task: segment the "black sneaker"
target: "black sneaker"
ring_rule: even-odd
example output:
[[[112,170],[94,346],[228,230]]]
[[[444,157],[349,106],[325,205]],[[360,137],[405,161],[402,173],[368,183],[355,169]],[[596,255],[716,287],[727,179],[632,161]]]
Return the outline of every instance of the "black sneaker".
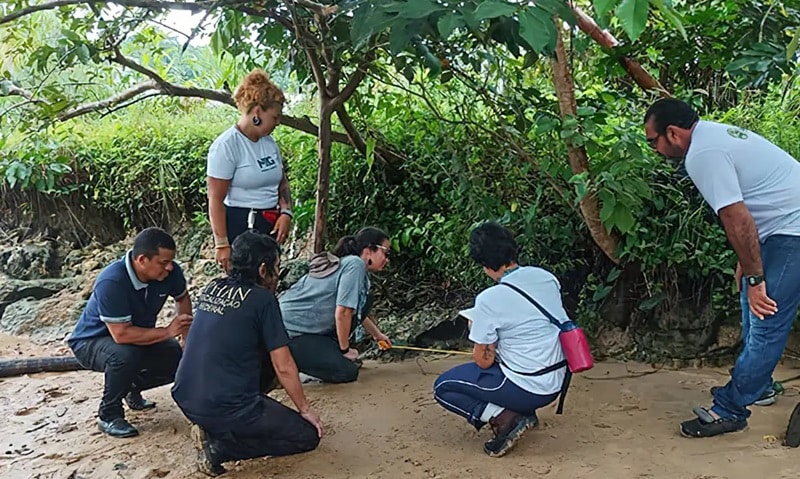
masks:
[[[800,402],[795,407],[792,414],[791,414],[787,429],[783,444],[789,447],[796,447],[800,446]]]
[[[682,436],[690,438],[700,438],[711,437],[727,433],[743,431],[747,428],[747,421],[734,418],[716,418],[705,408],[698,407],[694,409],[697,418],[681,423],[680,432]]]
[[[135,410],[137,411],[155,408],[156,404],[155,402],[147,400],[143,398],[140,392],[136,391],[130,391],[124,399],[125,402],[131,410]]]
[[[226,472],[226,469],[218,462],[214,458],[212,448],[207,439],[204,430],[199,426],[194,423],[191,427],[191,436],[197,451],[197,464],[199,471],[209,476],[216,477]]]
[[[107,421],[98,418],[97,422],[98,428],[100,431],[110,436],[120,438],[127,438],[137,436],[139,434],[138,430],[123,418],[118,418]]]
[[[775,387],[770,387],[762,396],[753,403],[753,405],[760,406],[770,406],[776,403],[778,395],[774,388]],[[710,389],[712,395],[722,387],[719,386],[715,386]]]
[[[536,426],[538,420],[535,415],[531,416],[525,416],[518,414],[506,409],[500,415],[488,421],[495,434],[494,438],[484,444],[484,452],[491,457],[500,457],[508,453],[522,436],[525,431]]]

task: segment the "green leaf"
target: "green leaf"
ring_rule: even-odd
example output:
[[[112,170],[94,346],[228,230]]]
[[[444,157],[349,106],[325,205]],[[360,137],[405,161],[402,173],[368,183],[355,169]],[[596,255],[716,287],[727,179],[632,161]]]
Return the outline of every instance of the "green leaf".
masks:
[[[616,281],[621,274],[622,270],[618,268],[613,268],[609,273],[606,281],[608,282],[612,282]]]
[[[557,32],[550,14],[546,11],[539,7],[534,7],[526,10],[519,15],[520,31],[520,35],[530,48],[540,53],[551,52],[555,49]]]
[[[85,64],[89,62],[90,58],[90,53],[89,49],[86,44],[80,44],[77,49],[76,53],[81,62]]]
[[[603,205],[599,214],[599,217],[602,223],[607,224],[614,213],[616,205],[616,202],[613,196],[609,195],[608,194],[608,198],[603,198],[602,201]]]
[[[620,230],[624,234],[629,232],[632,228],[635,222],[634,218],[629,207],[618,203],[615,207],[613,215],[610,222]]]
[[[663,293],[659,293],[641,302],[639,306],[639,310],[647,311],[653,309],[661,303],[666,299],[666,295]]]
[[[613,10],[619,1],[620,0],[594,0],[594,7],[599,17],[603,17]]]
[[[439,19],[437,25],[440,36],[443,40],[447,40],[456,28],[464,26],[465,22],[462,15],[455,13],[447,13]]]
[[[72,42],[75,43],[81,42],[81,37],[76,33],[70,30],[63,28],[61,30],[62,35],[68,39]]]
[[[409,43],[413,35],[407,26],[402,24],[397,24],[392,27],[389,37],[389,49],[392,55],[396,55],[403,50]]]
[[[375,138],[368,138],[366,141],[366,149],[365,153],[366,159],[368,166],[368,168],[371,172],[374,162]]]
[[[485,0],[479,4],[474,13],[474,18],[476,22],[479,22],[486,19],[496,18],[502,16],[509,16],[514,14],[517,9],[517,5],[512,5],[502,1],[496,0]]]
[[[793,38],[787,47],[786,56],[787,62],[791,62],[797,50],[800,43],[800,27],[798,27]]]
[[[525,54],[522,69],[526,69],[534,65],[538,59],[538,54],[534,51],[529,51]]]
[[[649,0],[622,0],[616,9],[616,13],[621,23],[623,28],[630,39],[635,41],[641,34],[644,30],[647,22],[650,4]]]
[[[377,8],[364,5],[364,7],[356,10],[352,23],[350,34],[352,43],[358,48],[362,44],[366,42],[371,36],[382,31],[388,26],[397,20],[397,16],[389,14]]]
[[[591,299],[595,302],[598,302],[604,299],[609,295],[612,290],[612,286],[604,285],[599,285],[593,294],[593,298]]]
[[[437,56],[433,54],[427,46],[421,42],[416,42],[416,48],[418,55],[426,66],[430,69],[430,76],[433,77],[439,75],[442,70],[441,60]]]
[[[574,12],[564,0],[537,0],[535,3],[552,14],[573,25],[577,22],[577,19]]]
[[[667,0],[650,0],[650,2],[658,8],[662,16],[679,31],[684,39],[688,41],[688,37],[683,25],[682,19],[677,11],[671,6],[671,1]]]
[[[445,8],[437,3],[433,0],[410,0],[398,10],[400,17],[408,19],[422,19],[427,17],[436,12],[444,10]]]

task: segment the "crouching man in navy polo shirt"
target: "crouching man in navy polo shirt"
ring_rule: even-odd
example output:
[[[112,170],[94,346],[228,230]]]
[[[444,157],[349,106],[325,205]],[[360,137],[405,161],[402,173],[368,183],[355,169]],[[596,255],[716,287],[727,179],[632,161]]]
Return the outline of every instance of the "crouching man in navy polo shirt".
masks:
[[[138,435],[138,430],[125,420],[122,404],[123,398],[130,409],[143,410],[155,407],[155,403],[142,398],[141,391],[172,383],[183,352],[175,337],[187,334],[192,321],[192,307],[182,270],[174,261],[176,246],[172,237],[160,228],[147,228],[136,237],[133,248],[124,257],[108,266],[97,277],[92,294],[68,342],[81,366],[105,374],[105,384],[98,414],[98,429],[113,437],[132,437]],[[166,301],[168,295],[176,299],[176,316],[167,327],[156,327],[157,316]]]

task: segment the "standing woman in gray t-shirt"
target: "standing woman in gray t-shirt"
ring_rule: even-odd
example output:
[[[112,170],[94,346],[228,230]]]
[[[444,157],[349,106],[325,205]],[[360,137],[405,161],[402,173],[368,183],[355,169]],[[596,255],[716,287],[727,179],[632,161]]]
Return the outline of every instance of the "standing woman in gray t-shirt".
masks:
[[[272,236],[280,243],[284,242],[290,232],[290,223],[293,216],[291,196],[287,176],[279,149],[271,134],[280,121],[285,98],[283,93],[262,70],[257,69],[247,75],[234,93],[234,100],[241,115],[236,124],[221,134],[212,144],[209,150],[207,168],[209,216],[214,238],[217,262],[224,270],[228,270],[231,251],[230,245],[238,235],[250,228]]]

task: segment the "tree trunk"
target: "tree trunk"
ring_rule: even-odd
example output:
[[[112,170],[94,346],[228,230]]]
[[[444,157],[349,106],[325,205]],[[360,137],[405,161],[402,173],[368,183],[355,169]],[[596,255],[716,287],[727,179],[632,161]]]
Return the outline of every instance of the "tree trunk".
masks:
[[[574,84],[565,51],[560,28],[556,21],[558,33],[556,51],[556,57],[552,62],[554,84],[559,103],[560,111],[562,119],[570,116],[577,117],[577,108],[574,90]],[[618,239],[607,231],[599,218],[600,206],[595,192],[590,189],[580,201],[580,208],[585,222],[593,239],[600,248],[614,263],[619,264],[620,260],[616,255]],[[588,156],[583,146],[574,146],[571,141],[567,138],[567,147],[570,166],[574,175],[589,171]]]
[[[655,90],[663,97],[671,97],[670,93],[636,61],[624,55],[621,55],[616,57],[621,66],[625,69],[633,80],[644,90]],[[619,44],[618,40],[610,33],[606,30],[601,30],[594,20],[594,19],[577,7],[572,7],[577,19],[577,24],[579,28],[596,42],[603,47],[612,50]]]
[[[331,134],[332,130],[331,121],[332,117],[331,102],[325,95],[320,94],[320,113],[318,139],[318,173],[316,197],[314,231],[313,236],[314,253],[318,253],[324,250],[325,244],[326,214],[329,192],[331,160],[331,147],[332,143]]]

